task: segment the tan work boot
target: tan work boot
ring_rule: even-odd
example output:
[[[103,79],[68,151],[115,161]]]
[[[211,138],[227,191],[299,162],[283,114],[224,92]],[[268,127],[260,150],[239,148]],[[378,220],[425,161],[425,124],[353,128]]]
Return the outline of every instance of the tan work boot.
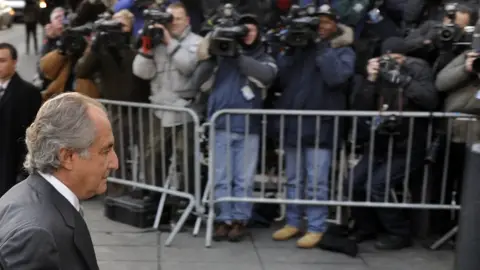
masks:
[[[285,241],[290,239],[298,235],[300,231],[298,228],[292,226],[286,225],[281,229],[277,230],[272,236],[273,240],[278,241]]]
[[[321,233],[307,232],[304,236],[297,241],[297,247],[301,248],[310,249],[316,247],[321,240],[323,235],[323,233]]]

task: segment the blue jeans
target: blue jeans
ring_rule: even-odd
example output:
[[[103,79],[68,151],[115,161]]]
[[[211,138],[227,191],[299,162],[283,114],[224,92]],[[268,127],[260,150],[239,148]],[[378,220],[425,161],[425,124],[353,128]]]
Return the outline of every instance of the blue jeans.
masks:
[[[306,200],[312,200],[323,201],[328,200],[328,182],[332,151],[325,149],[305,148],[297,150],[297,148],[285,148],[287,186],[287,199],[303,199],[306,194]],[[286,220],[288,225],[298,228],[302,227],[301,226],[305,210],[308,221],[308,232],[324,232],[326,229],[326,220],[328,216],[328,206],[306,206],[302,205],[288,204],[286,210]],[[305,188],[305,180],[306,182],[306,191]]]
[[[251,134],[248,135],[230,132],[216,131],[215,136],[215,149],[214,166],[215,170],[214,177],[214,192],[215,198],[232,197],[239,198],[252,196],[253,184],[254,177],[256,173],[259,147],[259,134]],[[217,204],[217,212],[216,221],[230,223],[232,220],[246,222],[251,218],[252,204],[244,202],[222,202]]]

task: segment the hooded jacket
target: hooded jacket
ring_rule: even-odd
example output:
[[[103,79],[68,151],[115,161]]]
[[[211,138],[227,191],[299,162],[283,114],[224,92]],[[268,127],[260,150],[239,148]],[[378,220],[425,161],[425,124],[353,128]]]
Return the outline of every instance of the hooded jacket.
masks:
[[[346,110],[346,98],[345,86],[354,73],[355,53],[349,46],[353,41],[353,31],[340,31],[339,35],[329,41],[324,41],[319,44],[312,44],[307,47],[294,49],[288,54],[281,53],[277,61],[279,67],[278,86],[282,92],[281,96],[274,104],[274,109],[295,110]],[[302,117],[301,127],[297,116],[285,117],[284,130],[280,130],[280,119],[274,119],[274,133],[284,132],[285,145],[296,146],[300,135],[302,146],[313,146],[318,136],[320,148],[332,148],[334,127],[332,117],[321,117],[321,128],[319,133],[316,132],[316,117]]]

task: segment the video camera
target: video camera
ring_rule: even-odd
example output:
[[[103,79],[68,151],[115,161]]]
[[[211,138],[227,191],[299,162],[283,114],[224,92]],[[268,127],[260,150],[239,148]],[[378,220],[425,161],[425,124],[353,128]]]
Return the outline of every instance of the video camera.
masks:
[[[286,18],[282,18],[280,28],[269,31],[268,35],[270,36],[269,40],[277,40],[284,45],[291,47],[303,47],[316,39],[318,35],[317,30],[320,22],[315,5],[309,5],[305,7],[301,8],[297,5],[293,5],[290,10],[289,14]],[[276,36],[271,39],[271,35]]]
[[[231,4],[225,4],[221,11],[223,16],[216,18],[214,22],[215,24],[213,28],[212,33],[210,38],[209,53],[216,56],[228,57],[232,57],[236,55],[237,51],[238,45],[239,40],[245,37],[248,33],[248,28],[244,25],[239,24],[240,17],[235,11]]]
[[[143,13],[145,20],[143,31],[141,35],[150,37],[153,43],[156,44],[160,43],[164,39],[164,34],[162,29],[153,27],[155,23],[156,24],[166,25],[172,22],[173,18],[172,14],[163,11],[163,10],[155,8],[145,9]]]
[[[76,27],[72,27],[66,28],[62,36],[58,45],[68,55],[81,56],[87,47],[87,42],[85,38],[94,33],[93,39],[107,47],[113,47],[121,45],[125,43],[123,38],[122,29],[122,25],[119,21],[112,20],[109,16],[98,20],[93,23],[89,23]]]

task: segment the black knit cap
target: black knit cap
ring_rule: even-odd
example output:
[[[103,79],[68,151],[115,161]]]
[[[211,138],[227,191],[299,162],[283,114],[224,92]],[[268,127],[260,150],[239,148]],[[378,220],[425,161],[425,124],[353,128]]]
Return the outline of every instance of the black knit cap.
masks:
[[[242,14],[238,20],[239,24],[253,24],[257,26],[261,25],[260,24],[259,20],[258,20],[257,16],[256,16],[252,14]]]
[[[382,43],[381,48],[381,52],[382,54],[391,53],[403,54],[403,55],[407,54],[408,50],[408,47],[404,39],[403,39],[399,37],[392,37],[387,39]]]

